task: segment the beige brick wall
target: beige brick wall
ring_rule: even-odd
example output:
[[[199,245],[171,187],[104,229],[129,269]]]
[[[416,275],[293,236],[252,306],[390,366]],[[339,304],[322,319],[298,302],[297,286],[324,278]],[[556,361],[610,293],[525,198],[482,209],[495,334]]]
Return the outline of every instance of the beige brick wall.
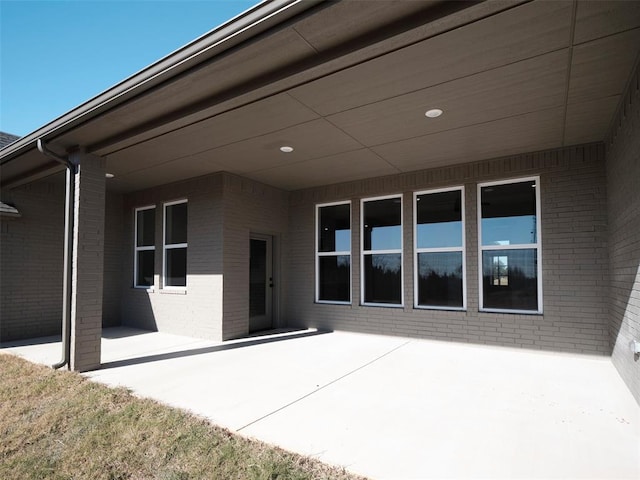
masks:
[[[605,168],[603,144],[598,144],[530,154],[304,190],[292,193],[290,216],[290,251],[287,264],[288,292],[286,299],[286,316],[292,325],[388,334],[538,349],[608,354],[608,283]],[[478,274],[476,185],[480,182],[540,174],[541,180],[542,255],[544,315],[478,313]],[[412,193],[416,191],[464,184],[466,203],[467,312],[413,309],[412,227]],[[361,197],[404,193],[404,309],[360,306],[359,207]],[[352,306],[314,304],[314,204],[341,200],[352,200]]]
[[[65,179],[63,173],[13,189],[2,189],[1,196],[3,202],[15,204],[22,216],[18,218],[0,218],[0,341],[5,341],[57,334],[61,331],[62,315],[63,252]]]
[[[636,399],[640,404],[640,358],[632,353],[629,345],[632,340],[640,341],[640,73],[637,68],[623,100],[623,105],[607,143],[607,165],[609,228],[609,250],[611,283],[610,324],[611,343],[613,348],[612,359],[620,374],[629,387]]]

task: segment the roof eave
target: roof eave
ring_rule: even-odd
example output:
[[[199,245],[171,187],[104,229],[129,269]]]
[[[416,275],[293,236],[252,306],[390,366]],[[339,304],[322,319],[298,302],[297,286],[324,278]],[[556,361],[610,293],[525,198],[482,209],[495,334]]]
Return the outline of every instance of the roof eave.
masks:
[[[0,150],[0,165],[34,148],[38,138],[50,139],[64,133],[114,107],[193,67],[198,64],[211,58],[320,3],[325,0],[266,0],[253,7],[136,73],[57,118]]]

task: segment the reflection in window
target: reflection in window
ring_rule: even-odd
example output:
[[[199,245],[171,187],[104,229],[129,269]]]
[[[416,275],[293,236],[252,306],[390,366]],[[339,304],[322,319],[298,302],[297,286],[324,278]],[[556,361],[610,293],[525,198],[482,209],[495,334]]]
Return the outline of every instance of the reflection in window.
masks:
[[[187,267],[187,218],[188,220],[187,200],[168,203],[164,204],[164,220],[165,224],[164,243],[164,287],[186,287]]]
[[[537,240],[536,213],[536,195],[535,180],[501,185],[492,185],[481,188],[482,205],[482,246],[493,245],[535,244]]]
[[[336,204],[318,205],[316,215],[317,246],[316,255],[316,301],[321,302],[350,303],[351,299],[351,206],[350,201]]]
[[[147,207],[135,209],[135,250],[134,273],[134,286],[147,288],[154,286],[155,242],[155,206]]]
[[[364,304],[385,305],[402,305],[402,196],[366,200],[362,200],[362,298]]]
[[[415,307],[461,309],[465,307],[464,242],[463,234],[464,230],[464,199],[462,187],[444,191],[423,192],[415,194],[415,266],[416,270],[415,293]]]
[[[402,295],[401,288],[402,283],[401,274],[401,254],[369,254],[364,256],[364,280],[365,292],[364,297],[366,303],[377,304],[400,304]]]
[[[508,256],[504,255],[493,255],[492,260],[492,278],[491,283],[495,286],[508,286]]]
[[[539,221],[538,200],[539,190],[539,178],[531,178],[499,184],[495,183],[479,185],[481,245],[482,278],[481,309],[542,312],[540,268],[540,258],[541,250],[538,225]]]
[[[538,307],[537,249],[512,249],[511,250],[489,251],[483,251],[483,288],[484,298],[483,307],[489,309],[537,311]]]

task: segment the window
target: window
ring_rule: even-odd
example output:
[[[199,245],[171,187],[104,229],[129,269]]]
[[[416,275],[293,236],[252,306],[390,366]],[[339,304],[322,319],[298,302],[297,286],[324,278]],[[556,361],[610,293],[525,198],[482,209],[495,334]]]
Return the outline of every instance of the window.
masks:
[[[316,217],[316,301],[320,302],[349,304],[351,300],[351,203],[347,202],[317,205]]]
[[[481,310],[532,313],[542,313],[541,264],[539,177],[488,183],[478,185],[480,202],[479,209],[480,267],[482,274],[480,282],[480,306]]]
[[[361,216],[362,220],[362,273],[361,292],[363,304],[367,305],[388,306],[403,306],[402,249],[402,195],[390,197],[382,197],[362,200]]]
[[[464,241],[464,195],[462,187],[458,188],[415,193],[414,211],[415,227],[414,289],[415,307],[420,308],[451,309],[464,309],[466,305],[466,297]]]
[[[135,236],[134,259],[134,287],[148,288],[153,287],[154,283],[155,249],[155,206],[150,206],[135,209]]]
[[[163,271],[164,287],[186,287],[187,263],[187,200],[183,200],[164,204],[164,258]]]

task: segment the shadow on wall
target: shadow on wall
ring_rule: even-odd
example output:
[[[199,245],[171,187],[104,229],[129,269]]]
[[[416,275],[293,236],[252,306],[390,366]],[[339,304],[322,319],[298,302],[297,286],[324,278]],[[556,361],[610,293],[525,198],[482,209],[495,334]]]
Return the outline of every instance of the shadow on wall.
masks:
[[[633,357],[636,362],[640,361],[640,355],[632,355],[630,344],[632,340],[640,341],[640,338],[636,338],[640,324],[640,307],[636,306],[637,302],[636,298],[640,297],[640,248],[633,259],[625,261],[623,265],[613,267],[611,294],[612,298],[610,332],[611,346],[614,354],[619,353],[624,357]],[[636,268],[627,266],[627,262],[631,263]],[[627,271],[630,273],[615,273]]]

